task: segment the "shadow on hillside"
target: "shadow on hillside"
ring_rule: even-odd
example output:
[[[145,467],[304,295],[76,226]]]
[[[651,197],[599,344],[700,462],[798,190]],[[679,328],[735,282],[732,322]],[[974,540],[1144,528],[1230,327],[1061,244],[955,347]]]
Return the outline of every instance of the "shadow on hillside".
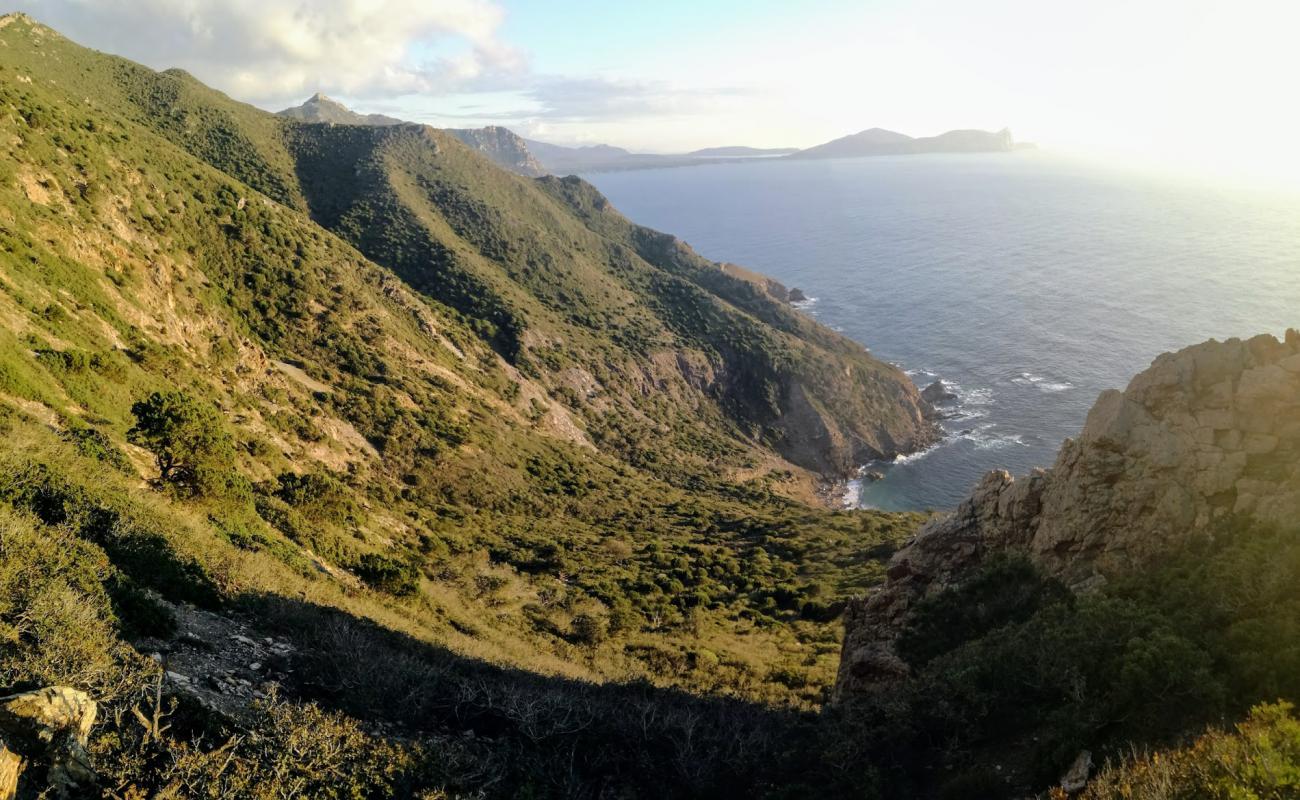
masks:
[[[291,641],[296,649],[287,693],[345,713],[376,727],[429,737],[472,742],[482,784],[511,796],[533,786],[568,797],[751,797],[764,787],[797,785],[806,778],[817,779],[817,718],[737,700],[692,695],[643,683],[601,685],[497,666],[465,657],[334,609],[273,595],[243,597],[241,604],[267,632]]]

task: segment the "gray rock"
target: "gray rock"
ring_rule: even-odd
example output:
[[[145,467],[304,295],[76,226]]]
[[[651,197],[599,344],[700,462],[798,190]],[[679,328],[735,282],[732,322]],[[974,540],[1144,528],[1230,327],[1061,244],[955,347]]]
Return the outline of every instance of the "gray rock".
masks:
[[[48,761],[47,781],[54,794],[61,797],[82,796],[97,781],[86,747],[97,713],[97,704],[84,692],[67,687],[55,686],[0,698],[0,788],[0,796],[12,797],[25,761],[36,758]]]
[[[921,393],[921,398],[932,405],[940,405],[954,402],[958,399],[958,395],[952,391],[942,380],[937,380],[924,388]]]
[[[960,582],[994,552],[1022,553],[1076,591],[1090,591],[1111,576],[1153,559],[1186,541],[1206,535],[1211,525],[1233,513],[1250,515],[1261,522],[1287,524],[1300,517],[1300,373],[1282,366],[1300,357],[1300,333],[1291,331],[1283,343],[1270,336],[1209,342],[1159,357],[1123,391],[1104,391],[1089,414],[1079,438],[1065,442],[1052,468],[1017,480],[1005,472],[990,472],[953,514],[929,522],[891,559],[885,584],[870,596],[849,605],[837,693],[841,695],[886,687],[900,677],[899,665],[887,656],[914,603]]]
[[[1080,752],[1066,773],[1061,777],[1060,788],[1068,794],[1078,793],[1086,787],[1093,765],[1092,756],[1090,751],[1085,750]]]

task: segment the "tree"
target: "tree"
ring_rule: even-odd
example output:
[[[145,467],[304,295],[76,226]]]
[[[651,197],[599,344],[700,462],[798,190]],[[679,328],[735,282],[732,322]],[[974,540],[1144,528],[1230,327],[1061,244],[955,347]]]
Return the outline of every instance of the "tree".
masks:
[[[128,440],[153,452],[159,469],[161,482],[193,496],[208,496],[221,494],[231,485],[234,471],[234,448],[229,434],[225,431],[220,418],[212,407],[197,401],[182,392],[174,391],[155,392],[146,399],[135,403],[131,408],[137,424],[128,431]]]

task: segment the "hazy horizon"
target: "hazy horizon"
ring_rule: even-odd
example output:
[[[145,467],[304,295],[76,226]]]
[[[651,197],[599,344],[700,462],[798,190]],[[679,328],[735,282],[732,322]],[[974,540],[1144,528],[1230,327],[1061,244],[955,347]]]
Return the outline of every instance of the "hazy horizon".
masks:
[[[542,4],[509,0],[381,1],[364,6],[339,0],[302,4],[289,0],[142,0],[125,7],[109,0],[19,0],[15,6],[88,46],[130,57],[157,69],[179,67],[236,98],[272,111],[298,104],[318,90],[361,112],[381,113],[447,128],[502,124],[528,137],[566,145],[609,144],[643,152],[684,152],[709,146],[807,147],[875,126],[923,137],[959,128],[1002,129],[1056,152],[1200,174],[1300,185],[1300,158],[1289,139],[1300,113],[1288,99],[1300,56],[1287,40],[1300,23],[1300,7],[1277,0],[1238,3],[1111,0],[1067,9],[1021,0],[996,0],[978,5],[931,0],[916,3],[816,0],[796,8],[778,2],[665,2],[650,8],[616,7],[578,0]]]

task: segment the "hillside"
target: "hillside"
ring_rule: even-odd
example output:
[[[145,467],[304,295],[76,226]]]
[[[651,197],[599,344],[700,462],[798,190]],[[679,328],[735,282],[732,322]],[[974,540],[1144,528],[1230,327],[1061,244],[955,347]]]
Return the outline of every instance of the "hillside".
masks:
[[[1085,790],[1088,797],[1295,796],[1300,750],[1300,531],[1300,334],[1207,344],[1161,358],[1123,392],[1107,392],[1051,470],[1019,480],[994,473],[950,516],[831,509],[838,483],[864,461],[911,451],[932,441],[931,410],[904,374],[792,308],[784,285],[741,266],[707,261],[674,237],[633,224],[582,179],[512,175],[451,133],[422,126],[302,122],[237,103],[180,71],[159,72],[78,46],[23,15],[0,16],[0,668],[0,795],[124,798],[1007,798]]]
[[[761,752],[732,739],[738,724],[758,741],[822,703],[838,658],[838,608],[880,578],[880,561],[917,516],[826,511],[817,495],[864,458],[920,447],[931,434],[915,390],[901,373],[669,237],[631,224],[577,179],[532,181],[503,171],[447,133],[412,125],[373,127],[293,122],[232,101],[180,72],[160,73],[79,47],[20,15],[0,21],[0,249],[0,427],[7,442],[0,471],[0,688],[71,685],[101,704],[90,756],[118,793],[207,782],[239,797],[253,785],[300,797],[350,791],[284,742],[300,736],[359,760],[346,770],[365,797],[421,786],[574,796],[564,787],[609,785],[695,795],[744,774]],[[645,754],[686,742],[707,748],[651,781]],[[161,679],[170,734],[138,727],[132,708],[150,707]],[[628,704],[649,714],[634,735]]]
[[[500,126],[488,126],[483,128],[471,129],[446,129],[447,132],[455,136],[463,143],[481,153],[494,163],[512,172],[529,177],[537,177],[548,174],[549,170],[536,159],[523,139],[508,129]]]
[[[1088,797],[1286,797],[1299,788],[1294,765],[1300,760],[1300,731],[1289,707],[1300,693],[1300,386],[1300,331],[1290,330],[1282,342],[1272,336],[1206,343],[1161,356],[1123,391],[1106,391],[1096,402],[1079,437],[1064,444],[1053,467],[1015,480],[1004,472],[991,472],[954,513],[930,521],[890,559],[886,583],[849,608],[837,696],[846,714],[880,723],[882,716],[911,726],[915,739],[895,738],[885,748],[896,758],[901,748],[953,785],[1024,792],[1073,771],[1076,792],[1088,776],[1088,766],[1112,759]],[[1169,746],[1203,725],[1243,719],[1256,704],[1280,700],[1281,706],[1256,709],[1237,739],[1212,731],[1192,750],[1145,756],[1138,747]],[[991,776],[981,757],[997,759],[1001,774]]]
[[[523,139],[504,127],[490,126],[477,129],[444,129],[499,166],[518,174],[534,178],[548,173],[533,157]],[[402,120],[378,114],[362,114],[354,112],[342,104],[318,93],[299,106],[278,111],[276,115],[308,123],[325,123],[366,126],[386,126],[408,124]]]

